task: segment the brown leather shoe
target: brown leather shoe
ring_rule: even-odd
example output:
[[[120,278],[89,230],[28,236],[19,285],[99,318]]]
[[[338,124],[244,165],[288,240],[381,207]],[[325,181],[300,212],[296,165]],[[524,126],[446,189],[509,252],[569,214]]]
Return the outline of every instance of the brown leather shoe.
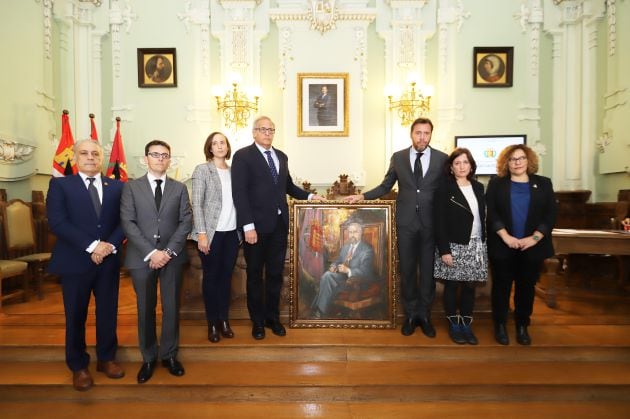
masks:
[[[78,391],[86,391],[90,389],[93,384],[93,380],[88,370],[89,369],[81,369],[73,372],[73,387]]]
[[[97,371],[102,372],[109,378],[114,379],[118,379],[124,377],[125,373],[124,371],[116,361],[97,361]]]

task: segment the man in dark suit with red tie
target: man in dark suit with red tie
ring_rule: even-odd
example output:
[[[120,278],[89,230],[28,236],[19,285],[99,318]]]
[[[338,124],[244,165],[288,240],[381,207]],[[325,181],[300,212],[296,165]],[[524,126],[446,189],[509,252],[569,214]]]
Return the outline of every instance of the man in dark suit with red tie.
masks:
[[[119,285],[120,249],[124,237],[120,222],[120,200],[123,187],[123,182],[101,176],[103,153],[100,145],[89,139],[75,142],[73,158],[79,173],[72,176],[51,179],[47,197],[47,215],[50,228],[57,238],[49,266],[50,272],[61,276],[64,307],[66,319],[66,362],[73,374],[73,385],[76,390],[86,391],[94,384],[88,368],[90,357],[86,351],[85,326],[91,294],[95,295],[96,307],[96,339],[97,371],[102,372],[110,378],[121,378],[125,373],[115,360],[117,345],[116,327]]]
[[[293,182],[288,169],[288,156],[272,146],[276,126],[269,117],[261,116],[254,121],[253,133],[254,143],[237,151],[234,156],[232,167],[232,185],[233,199],[237,213],[237,226],[244,231],[245,244],[244,253],[247,265],[247,296],[249,315],[253,323],[252,336],[258,340],[265,338],[265,326],[269,327],[275,335],[283,336],[287,333],[279,318],[279,301],[283,280],[282,276],[287,245],[287,236],[289,219],[288,214],[287,194],[297,199],[324,199],[320,196],[312,195],[296,186]],[[263,269],[265,273],[263,282]]]

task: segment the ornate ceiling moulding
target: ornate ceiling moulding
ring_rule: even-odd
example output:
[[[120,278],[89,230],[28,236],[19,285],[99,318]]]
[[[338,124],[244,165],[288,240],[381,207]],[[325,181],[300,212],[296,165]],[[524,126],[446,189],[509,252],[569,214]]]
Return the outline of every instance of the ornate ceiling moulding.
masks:
[[[102,1],[100,0],[79,0],[79,2],[84,3],[91,3],[95,5],[96,7],[100,7],[102,3]]]
[[[275,22],[286,21],[291,21],[295,22],[302,21],[306,21],[310,22],[310,29],[318,31],[323,35],[326,32],[335,29],[338,21],[365,21],[370,22],[374,20],[376,16],[376,12],[371,10],[362,9],[356,9],[340,10],[337,6],[337,0],[310,0],[308,3],[308,11],[303,11],[292,9],[274,9],[270,11],[270,19]]]

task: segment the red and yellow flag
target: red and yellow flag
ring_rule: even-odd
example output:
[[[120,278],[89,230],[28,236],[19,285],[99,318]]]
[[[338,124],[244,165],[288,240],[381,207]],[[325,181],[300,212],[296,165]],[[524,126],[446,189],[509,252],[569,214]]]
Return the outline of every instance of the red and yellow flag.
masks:
[[[120,117],[116,117],[116,121],[117,126],[113,144],[109,161],[106,174],[107,177],[119,180],[123,182],[127,182],[128,178],[126,160],[120,130]]]
[[[56,151],[53,161],[53,166],[52,175],[55,177],[62,177],[72,175],[77,173],[77,167],[72,163],[73,155],[73,148],[74,142],[69,120],[69,113],[67,110],[63,110],[62,119],[62,132],[59,144]]]
[[[91,127],[90,138],[94,141],[98,143],[98,136],[95,124],[94,118],[94,114],[90,112],[89,116],[91,124]]]

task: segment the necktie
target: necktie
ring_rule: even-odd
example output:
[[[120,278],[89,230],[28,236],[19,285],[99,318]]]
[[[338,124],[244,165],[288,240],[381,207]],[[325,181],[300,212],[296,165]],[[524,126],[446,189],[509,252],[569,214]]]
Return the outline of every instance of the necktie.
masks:
[[[87,178],[89,182],[88,189],[89,194],[93,204],[95,211],[98,217],[100,215],[101,205],[100,199],[98,193],[98,192],[94,184],[95,178],[91,177],[90,177],[88,178]]]
[[[352,259],[354,251],[356,246],[355,245],[351,245],[349,250],[346,256],[345,261],[346,265]]]
[[[269,166],[270,171],[274,182],[276,185],[278,182],[278,174],[277,169],[271,155],[271,150],[264,151],[265,152]]]
[[[416,180],[419,180],[423,178],[423,170],[421,160],[421,156],[425,153],[421,152],[418,152],[416,156],[415,162],[414,165],[414,172]]]
[[[155,195],[154,197],[155,199],[156,208],[159,210],[161,202],[162,196],[162,192],[161,183],[164,182],[160,179],[156,179],[155,182],[156,182]]]

